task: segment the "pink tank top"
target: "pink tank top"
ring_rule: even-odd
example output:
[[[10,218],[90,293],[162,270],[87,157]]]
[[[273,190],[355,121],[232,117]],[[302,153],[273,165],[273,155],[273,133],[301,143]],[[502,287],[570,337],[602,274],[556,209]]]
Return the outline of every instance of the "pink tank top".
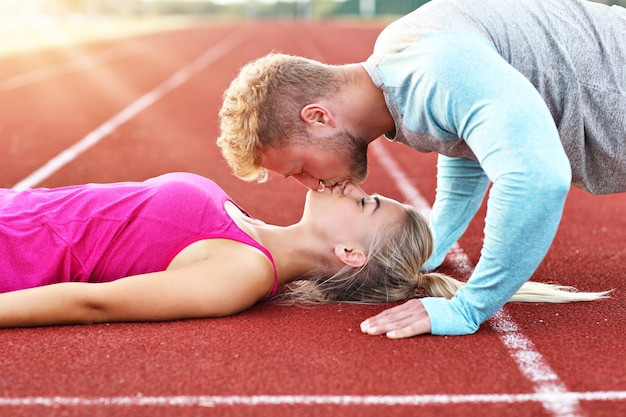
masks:
[[[189,173],[170,173],[142,182],[128,182],[108,184],[92,184],[51,189],[35,189],[22,191],[0,190],[0,292],[4,292],[65,281],[106,282],[133,275],[165,270],[173,258],[183,249],[195,241],[214,238],[224,238],[247,244],[259,249],[268,257],[274,268],[274,284],[268,298],[276,294],[279,286],[275,263],[269,251],[240,229],[225,211],[224,203],[232,200],[219,186],[209,179]]]

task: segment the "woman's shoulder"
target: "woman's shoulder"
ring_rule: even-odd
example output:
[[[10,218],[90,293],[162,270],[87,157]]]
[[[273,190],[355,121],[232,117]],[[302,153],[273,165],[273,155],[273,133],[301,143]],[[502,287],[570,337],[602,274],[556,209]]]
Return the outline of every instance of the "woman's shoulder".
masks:
[[[259,249],[244,243],[227,239],[214,238],[196,241],[177,254],[167,267],[168,270],[173,270],[191,267],[195,265],[203,270],[214,279],[224,280],[224,285],[231,286],[235,289],[248,292],[251,297],[261,299],[271,293],[274,287],[276,274],[273,264],[267,256]]]

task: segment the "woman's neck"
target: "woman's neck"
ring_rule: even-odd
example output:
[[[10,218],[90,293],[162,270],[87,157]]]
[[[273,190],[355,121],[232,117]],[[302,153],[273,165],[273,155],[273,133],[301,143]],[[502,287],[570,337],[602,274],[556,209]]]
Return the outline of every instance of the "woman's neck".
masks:
[[[317,247],[312,242],[310,235],[300,223],[284,227],[281,226],[262,224],[254,226],[255,234],[254,238],[271,253],[275,263],[280,283],[283,284],[298,279],[308,273],[315,268],[314,264],[319,257],[312,248]]]
[[[298,279],[316,267],[315,263],[319,258],[319,248],[324,246],[319,242],[315,240],[314,235],[304,224],[298,223],[288,226],[280,226],[269,224],[246,216],[236,206],[227,205],[226,209],[229,215],[242,230],[270,252],[274,260],[280,284],[283,284]]]

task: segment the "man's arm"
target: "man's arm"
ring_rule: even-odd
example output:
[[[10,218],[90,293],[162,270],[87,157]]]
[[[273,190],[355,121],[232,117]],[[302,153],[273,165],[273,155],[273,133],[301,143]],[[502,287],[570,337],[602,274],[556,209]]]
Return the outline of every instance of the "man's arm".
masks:
[[[430,68],[422,68],[434,79],[433,88],[419,95],[427,97],[433,133],[444,138],[454,135],[466,141],[476,156],[482,169],[493,184],[488,200],[484,242],[480,259],[466,286],[460,289],[454,299],[425,298],[420,301],[430,319],[432,334],[455,335],[472,333],[504,304],[534,272],[550,246],[558,226],[571,179],[570,167],[553,120],[544,102],[529,81],[502,59],[482,38],[443,32],[430,38],[424,46],[437,56]],[[436,237],[446,235],[446,222],[459,223],[459,201],[443,188],[438,188],[435,202],[436,212],[443,214],[431,225]],[[377,330],[372,334],[381,334],[396,326],[391,319],[373,318],[367,322]],[[448,175],[463,183],[463,171],[458,167],[447,167]],[[415,311],[414,320],[421,320],[423,313]],[[435,256],[440,256],[443,250],[438,248]],[[437,247],[445,241],[440,238]]]
[[[452,245],[462,236],[470,222],[480,207],[490,182],[488,178],[477,161],[461,158],[451,158],[439,154],[437,168],[437,181],[436,196],[429,220],[434,242],[434,248],[433,252],[422,270],[432,270],[440,266]]]

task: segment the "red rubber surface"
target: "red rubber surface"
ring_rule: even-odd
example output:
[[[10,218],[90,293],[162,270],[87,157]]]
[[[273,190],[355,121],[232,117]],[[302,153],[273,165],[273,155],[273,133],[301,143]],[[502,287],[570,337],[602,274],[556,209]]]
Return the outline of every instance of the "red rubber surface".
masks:
[[[570,305],[510,305],[504,308],[529,346],[508,347],[490,321],[477,334],[463,337],[426,336],[396,341],[360,334],[359,322],[386,307],[342,305],[309,308],[262,305],[235,317],[165,323],[70,326],[51,328],[0,330],[0,416],[288,416],[299,415],[322,416],[611,416],[626,415],[626,394],[624,273],[626,269],[626,195],[594,196],[573,189],[555,243],[533,279],[573,285],[583,290],[616,289],[610,300]],[[107,121],[232,33],[243,36],[239,45],[126,122],[38,185],[46,186],[145,179],[169,171],[191,171],[213,178],[256,217],[272,223],[287,224],[299,219],[305,191],[294,182],[277,177],[264,185],[243,183],[231,175],[214,143],[217,133],[217,116],[222,92],[242,64],[272,50],[303,55],[333,63],[355,62],[367,58],[381,26],[340,23],[301,24],[269,22],[243,25],[212,25],[115,41],[10,56],[0,60],[0,81],[28,72],[64,65],[77,58],[91,62],[90,67],[67,72],[0,92],[0,186],[10,187]],[[383,144],[425,199],[432,202],[435,183],[434,155],[422,155],[398,144]],[[401,200],[405,199],[379,161],[372,156],[370,177],[363,188]],[[459,243],[471,261],[476,262],[481,245],[483,209]],[[530,368],[541,361],[557,378],[547,382],[544,375],[529,376]],[[536,391],[549,390],[555,380],[559,388],[554,396],[556,408]],[[106,51],[112,54],[104,62],[96,61]],[[446,263],[447,272],[455,273],[456,264]],[[338,405],[332,398],[347,395]],[[527,355],[521,366],[516,355]]]

